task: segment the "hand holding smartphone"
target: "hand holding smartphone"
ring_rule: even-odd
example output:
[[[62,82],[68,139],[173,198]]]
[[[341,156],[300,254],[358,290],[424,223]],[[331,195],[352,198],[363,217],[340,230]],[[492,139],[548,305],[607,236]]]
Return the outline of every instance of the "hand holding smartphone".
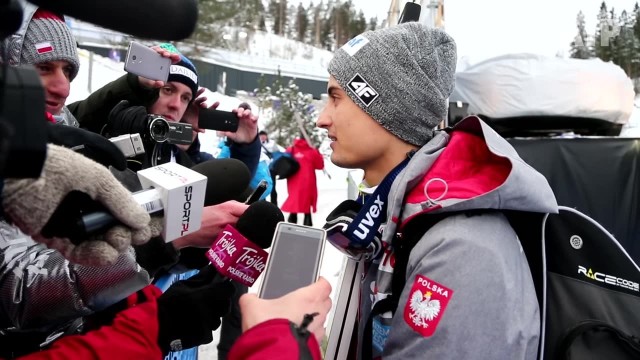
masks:
[[[290,292],[313,283],[317,281],[322,260],[326,234],[324,229],[316,228],[284,222],[280,222],[277,226],[258,296],[264,299],[272,299],[280,297]]]
[[[167,82],[171,64],[171,59],[164,57],[154,50],[138,42],[132,41],[129,46],[124,66],[124,70],[130,73],[152,80]]]
[[[256,188],[247,199],[244,203],[248,205],[252,204],[260,199],[266,190],[268,186],[267,181],[263,179],[264,180],[261,180]]]
[[[212,130],[233,132],[237,131],[239,124],[238,114],[231,112],[205,108],[201,108],[199,111],[198,127],[202,129],[208,129]]]

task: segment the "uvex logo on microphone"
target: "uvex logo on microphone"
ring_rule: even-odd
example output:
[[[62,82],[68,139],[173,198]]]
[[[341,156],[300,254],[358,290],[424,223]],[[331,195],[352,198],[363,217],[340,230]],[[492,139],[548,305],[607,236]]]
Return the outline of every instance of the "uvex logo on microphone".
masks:
[[[379,194],[374,201],[374,203],[368,210],[366,214],[364,219],[359,223],[357,228],[354,232],[355,235],[363,241],[371,230],[371,228],[374,224],[374,219],[378,218],[382,212],[382,209],[384,204],[381,200]],[[377,228],[372,230],[377,231]]]
[[[251,286],[263,271],[266,265],[268,253],[247,239],[234,228],[229,225],[227,225],[218,235],[218,237],[212,246],[207,252],[207,256],[220,274],[244,285]]]

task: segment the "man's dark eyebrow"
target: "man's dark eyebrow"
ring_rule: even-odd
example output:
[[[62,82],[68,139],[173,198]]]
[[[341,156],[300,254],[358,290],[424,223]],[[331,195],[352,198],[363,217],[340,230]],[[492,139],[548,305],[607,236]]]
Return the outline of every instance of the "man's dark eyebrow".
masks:
[[[341,89],[337,86],[329,86],[327,91],[328,95],[336,95],[334,94],[340,90]]]

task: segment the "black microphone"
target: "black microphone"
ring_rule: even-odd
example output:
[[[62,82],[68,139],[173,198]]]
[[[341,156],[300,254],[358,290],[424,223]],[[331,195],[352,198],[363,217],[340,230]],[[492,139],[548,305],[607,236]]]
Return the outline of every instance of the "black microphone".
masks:
[[[63,14],[110,29],[143,38],[165,40],[181,40],[190,36],[194,31],[198,16],[197,0],[112,0],[108,1],[102,0],[28,0],[32,3],[48,10]]]
[[[247,166],[242,162],[236,159],[230,158],[224,158],[222,159],[214,159],[203,162],[192,167],[191,169],[205,176],[209,179],[206,186],[205,201],[205,206],[215,205],[232,200],[237,200],[244,194],[250,183],[251,179],[251,175]]]
[[[251,204],[238,220],[235,227],[228,225],[219,233],[211,248],[207,252],[207,256],[219,274],[246,286],[251,286],[259,276],[265,268],[268,255],[263,249],[269,248],[273,240],[273,236],[278,223],[284,221],[284,216],[277,206],[269,202],[263,200]]]
[[[73,244],[78,244],[88,239],[90,235],[98,233],[118,223],[117,219],[112,216],[102,205],[85,194],[80,192],[70,192],[58,207],[43,229],[41,233],[45,238],[60,237],[68,238]],[[223,202],[234,199],[244,193],[250,182],[250,172],[244,163],[235,159],[214,159],[199,164],[191,169],[196,172],[207,177],[206,188],[204,196],[204,206],[214,205]],[[163,205],[156,201],[148,202],[144,200],[141,204],[150,214]],[[136,194],[136,200],[145,198],[144,193],[153,193],[156,189],[148,189]],[[165,211],[182,212],[184,209],[164,209]]]

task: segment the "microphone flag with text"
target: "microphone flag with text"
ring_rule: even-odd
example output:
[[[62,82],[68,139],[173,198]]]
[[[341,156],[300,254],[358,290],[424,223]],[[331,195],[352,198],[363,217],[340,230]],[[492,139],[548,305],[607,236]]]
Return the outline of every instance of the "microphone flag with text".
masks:
[[[284,217],[278,206],[263,200],[251,204],[238,220],[235,227],[228,225],[219,233],[211,248],[207,252],[207,256],[219,274],[246,286],[251,286],[264,270],[268,254],[263,249],[269,248],[273,240],[273,236],[278,223],[284,221]]]
[[[201,225],[203,207],[219,203],[243,193],[250,183],[250,172],[244,163],[234,159],[213,159],[199,164],[190,169],[175,163],[168,163],[139,171],[137,175],[129,170],[121,176],[130,183],[138,182],[143,190],[133,194],[134,199],[149,213],[164,212],[163,224],[165,228],[163,238],[168,242],[198,230]],[[85,241],[92,235],[99,233],[118,223],[116,219],[97,202],[78,192],[68,194],[41,233],[46,237],[61,237],[68,238],[75,244]]]

